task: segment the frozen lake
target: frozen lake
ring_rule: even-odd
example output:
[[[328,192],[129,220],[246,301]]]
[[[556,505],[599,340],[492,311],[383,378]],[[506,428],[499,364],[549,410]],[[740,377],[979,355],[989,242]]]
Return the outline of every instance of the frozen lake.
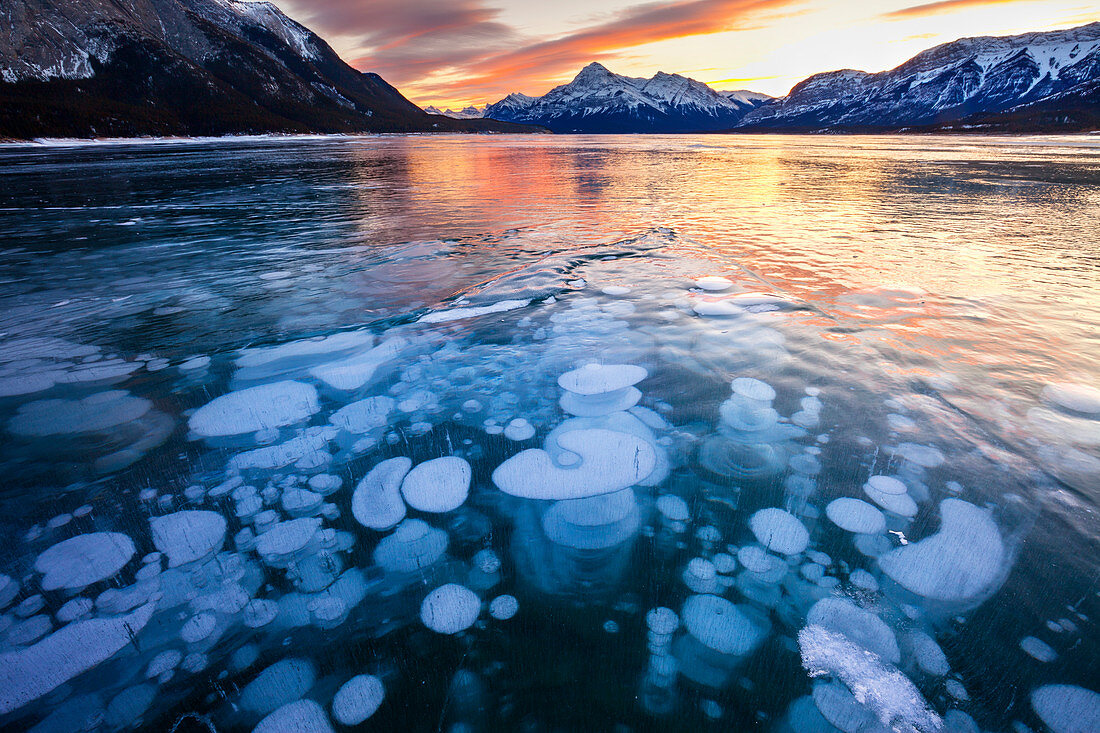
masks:
[[[339,731],[348,730],[543,731],[756,730],[780,733],[1100,731],[1100,138],[715,136],[408,136],[0,146],[0,729],[48,731]]]

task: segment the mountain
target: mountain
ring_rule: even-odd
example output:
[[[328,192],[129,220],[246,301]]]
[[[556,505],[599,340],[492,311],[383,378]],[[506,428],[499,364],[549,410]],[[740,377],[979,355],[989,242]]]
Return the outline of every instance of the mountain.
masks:
[[[471,105],[459,111],[454,111],[449,108],[442,111],[433,106],[425,107],[424,111],[430,114],[446,116],[455,119],[479,119],[483,118],[485,109]]]
[[[738,130],[833,131],[879,131],[903,128],[1038,131],[1057,129],[1095,129],[1097,117],[1095,81],[1100,78],[1100,22],[1072,29],[1001,37],[965,38],[926,50],[892,70],[879,73],[845,70],[814,75],[796,85],[787,96],[747,113],[737,126]]]
[[[325,41],[268,3],[232,0],[4,0],[0,8],[0,137],[179,135],[276,132],[355,132],[516,130],[520,128],[487,121],[461,121],[427,115],[376,74],[359,72],[343,62]]]
[[[658,132],[662,133],[712,131],[732,127],[749,111],[771,98],[754,92],[717,92],[701,82],[675,74],[659,72],[650,79],[627,77],[613,73],[599,63],[590,63],[570,83],[556,87],[542,97],[531,97],[515,93],[486,108],[484,116],[492,119],[545,126],[555,132],[618,133]]]

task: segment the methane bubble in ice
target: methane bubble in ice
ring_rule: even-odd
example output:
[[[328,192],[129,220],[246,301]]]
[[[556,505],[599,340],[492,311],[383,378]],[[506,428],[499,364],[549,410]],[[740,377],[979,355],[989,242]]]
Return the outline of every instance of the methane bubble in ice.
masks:
[[[597,416],[627,409],[635,405],[642,395],[633,385],[645,379],[648,373],[643,367],[623,364],[602,365],[590,364],[560,375],[557,383],[564,391],[561,401],[562,410],[577,416]]]
[[[493,483],[503,492],[517,497],[535,499],[572,499],[614,492],[633,485],[650,474],[657,465],[656,451],[649,443],[633,435],[601,429],[583,429],[560,435],[557,442],[563,450],[577,455],[581,459],[575,467],[561,468],[556,465],[549,453],[540,449],[529,449],[516,454],[499,465],[492,474]]]
[[[1054,649],[1047,644],[1036,637],[1029,636],[1024,638],[1020,642],[1020,648],[1027,654],[1038,661],[1046,663],[1053,662],[1058,656]]]
[[[120,533],[98,532],[74,537],[54,545],[39,555],[35,562],[35,570],[43,574],[40,585],[44,591],[63,589],[77,590],[114,576],[128,563],[135,553],[134,544],[128,536]]]
[[[493,599],[490,603],[490,614],[494,619],[501,620],[507,620],[512,618],[517,613],[519,606],[517,599],[511,595],[501,595]]]
[[[376,563],[388,571],[399,573],[410,573],[432,565],[444,555],[448,544],[448,537],[445,531],[430,526],[421,519],[406,519],[397,526],[392,533],[383,538],[374,550],[373,558]]]
[[[1039,687],[1031,693],[1031,704],[1036,713],[1053,733],[1093,733],[1100,730],[1100,696],[1097,692],[1073,685],[1053,684]]]
[[[188,510],[151,519],[150,524],[154,544],[158,550],[168,557],[170,567],[175,567],[210,556],[222,548],[227,526],[225,518],[216,512],[200,510]]]
[[[79,400],[51,399],[28,403],[21,406],[8,425],[9,430],[17,435],[39,437],[99,432],[108,430],[138,419],[150,411],[152,403],[145,399],[135,397],[124,391],[113,390],[95,394]]]
[[[944,601],[962,601],[977,598],[997,580],[1005,562],[1005,549],[998,528],[989,511],[958,499],[946,499],[940,503],[941,523],[936,534],[893,550],[879,557],[878,562],[884,573],[905,589],[922,597]]]
[[[336,411],[330,418],[330,423],[351,433],[362,434],[383,428],[388,424],[388,416],[396,408],[396,403],[393,398],[386,396],[373,396],[347,405]]]
[[[804,525],[793,515],[781,509],[775,508],[765,508],[753,514],[750,520],[750,527],[759,542],[773,551],[789,555],[798,554],[808,546],[809,535]]]
[[[461,585],[450,583],[439,587],[429,593],[421,605],[420,618],[426,627],[441,634],[456,634],[472,626],[480,613],[481,601],[474,592]]]
[[[316,389],[309,385],[294,381],[283,381],[234,391],[213,400],[197,410],[189,419],[189,427],[198,436],[207,438],[239,435],[288,426],[305,421],[320,410]]]
[[[350,726],[358,725],[372,716],[382,704],[385,696],[384,686],[378,677],[371,675],[358,675],[349,680],[338,690],[332,701],[332,709],[335,720],[343,725]]]
[[[289,658],[275,663],[265,669],[243,689],[238,704],[246,710],[261,714],[265,714],[296,700],[300,699],[315,685],[316,673],[313,663],[305,659]]]
[[[820,626],[843,635],[855,644],[874,653],[885,661],[896,664],[900,661],[900,653],[894,633],[879,617],[858,607],[848,600],[829,597],[821,600],[812,606],[807,614],[807,624]]]
[[[692,595],[687,599],[680,614],[685,628],[693,637],[709,648],[723,654],[742,656],[754,649],[761,640],[766,632],[761,628],[737,606],[725,599],[715,595]]]
[[[829,503],[826,508],[826,514],[831,521],[845,531],[863,534],[882,534],[886,528],[885,518],[881,511],[864,501],[851,498],[839,498]]]
[[[695,285],[705,291],[721,291],[727,289],[733,285],[732,281],[724,277],[718,276],[705,276],[695,280]]]
[[[419,511],[434,513],[445,513],[456,509],[464,503],[467,497],[472,476],[470,464],[462,458],[451,456],[424,461],[412,468],[404,478],[401,485],[401,492],[409,506]]]
[[[276,710],[266,717],[253,729],[253,733],[334,733],[322,707],[311,700],[299,700],[283,706]]]
[[[1069,411],[1092,416],[1100,417],[1100,389],[1088,385],[1071,383],[1052,383],[1043,388],[1042,396],[1047,402]]]
[[[412,461],[406,457],[397,457],[382,461],[369,471],[356,487],[352,499],[352,514],[361,525],[377,531],[386,530],[397,525],[406,516],[406,507],[401,495],[401,483],[412,466]]]

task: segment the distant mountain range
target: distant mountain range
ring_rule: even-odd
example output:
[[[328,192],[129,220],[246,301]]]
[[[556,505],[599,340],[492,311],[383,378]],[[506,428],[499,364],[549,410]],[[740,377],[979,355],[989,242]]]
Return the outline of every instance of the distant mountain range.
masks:
[[[376,74],[359,72],[344,63],[322,39],[268,3],[207,0],[6,0],[0,3],[0,137],[180,135],[208,135],[263,132],[518,131],[525,129],[492,120],[458,120],[426,114]]]
[[[812,75],[780,99],[749,91],[719,91],[688,77],[660,72],[648,79],[617,75],[598,63],[589,64],[571,81],[538,98],[514,93],[493,104],[456,111],[418,108],[376,74],[350,68],[321,38],[268,3],[233,0],[0,0],[0,138],[184,135],[273,132],[532,131],[543,127],[555,132],[833,132],[934,131],[1041,132],[1100,129],[1100,22],[1067,30],[1003,37],[965,38],[924,51],[893,70],[878,73],[844,70]]]
[[[572,81],[536,98],[514,93],[484,109],[483,117],[544,126],[556,132],[705,132],[709,131],[878,132],[902,130],[1067,131],[1100,129],[1100,22],[1072,29],[1007,37],[965,38],[927,50],[893,70],[879,73],[845,70],[817,74],[796,85],[787,96],[775,99],[760,93],[716,91],[698,81],[661,72],[649,80],[620,76],[595,63],[585,67]]]
[[[667,133],[713,131],[734,127],[749,111],[773,99],[768,95],[744,91],[719,92],[698,81],[675,74],[659,72],[650,79],[629,77],[613,73],[601,64],[594,62],[583,68],[571,82],[554,88],[542,97],[532,97],[515,93],[485,108],[483,117],[542,126],[559,133],[585,133],[636,132]]]
[[[847,70],[817,74],[796,85],[788,95],[747,114],[738,124],[739,129],[802,131],[879,131],[903,128],[1002,131],[1040,131],[1098,129],[1100,122],[1096,83],[1100,78],[1100,22],[1072,29],[1004,37],[965,38],[924,51],[893,70],[877,73]]]

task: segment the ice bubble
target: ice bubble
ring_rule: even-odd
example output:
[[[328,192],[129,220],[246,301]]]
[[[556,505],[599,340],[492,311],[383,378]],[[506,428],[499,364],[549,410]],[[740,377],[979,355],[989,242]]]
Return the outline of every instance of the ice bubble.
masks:
[[[717,276],[706,276],[699,278],[694,281],[695,285],[705,291],[721,291],[727,289],[732,286],[733,282],[725,277]]]
[[[965,701],[969,700],[969,695],[964,685],[958,679],[948,679],[945,683],[945,688],[949,695],[960,701]]]
[[[314,516],[319,512],[323,503],[323,497],[319,494],[312,491],[301,489],[288,489],[282,493],[281,502],[283,510],[292,517],[296,518]]]
[[[180,663],[183,657],[182,653],[177,650],[166,650],[159,653],[147,664],[145,678],[152,679],[159,677],[166,672],[174,670]]]
[[[446,532],[429,526],[426,522],[418,519],[407,519],[397,526],[395,530],[380,541],[373,553],[374,562],[390,572],[407,573],[414,572],[431,565],[440,559],[446,551],[448,540]]]
[[[150,603],[127,615],[79,621],[67,625],[33,645],[13,652],[0,653],[0,715],[5,715],[50,692],[79,674],[94,667],[113,656],[132,641],[149,621],[155,609],[155,603]]]
[[[401,493],[409,506],[419,511],[434,513],[445,513],[455,510],[464,503],[468,495],[472,473],[470,465],[466,460],[453,456],[449,456],[426,461],[415,466],[404,478],[401,484]]]
[[[217,625],[217,616],[213,613],[204,611],[193,616],[184,624],[180,631],[180,636],[182,640],[190,644],[200,642],[210,637]]]
[[[1100,420],[1084,418],[1065,414],[1041,407],[1029,409],[1027,416],[1029,424],[1047,439],[1055,441],[1066,441],[1084,446],[1095,446],[1100,445]]]
[[[341,725],[352,726],[358,725],[372,716],[382,704],[385,696],[385,690],[381,680],[374,675],[358,675],[347,682],[338,690],[332,701],[333,716]]]
[[[311,489],[322,496],[327,496],[336,492],[343,486],[343,481],[340,476],[329,474],[317,474],[309,479],[308,484]]]
[[[634,535],[640,523],[640,514],[634,494],[631,490],[626,490],[584,498],[558,501],[543,514],[542,525],[546,536],[554,543],[568,547],[586,550],[604,549],[620,544]]]
[[[351,507],[354,518],[363,526],[379,531],[386,530],[397,525],[406,516],[406,508],[400,492],[402,482],[412,466],[412,461],[404,456],[382,461],[373,468],[368,473],[358,484],[353,494]]]
[[[288,658],[275,663],[266,668],[242,690],[238,704],[244,709],[256,713],[265,714],[303,697],[313,686],[316,680],[316,673],[313,663],[307,660],[298,658]]]
[[[856,569],[850,574],[849,579],[852,584],[858,587],[872,592],[878,590],[879,584],[873,575],[864,569]]]
[[[1000,533],[989,511],[958,499],[946,499],[940,503],[941,521],[939,531],[934,535],[895,549],[879,557],[878,562],[884,573],[905,589],[923,597],[946,601],[962,601],[976,598],[991,587],[1001,574],[1005,560],[1005,550]]]
[[[124,533],[96,532],[70,538],[54,545],[39,555],[35,562],[35,570],[44,574],[41,583],[42,590],[51,591],[61,589],[79,589],[114,576],[131,560],[135,553],[134,542]]]
[[[911,647],[914,656],[920,669],[929,674],[939,677],[946,675],[950,670],[950,665],[941,647],[932,637],[921,631],[911,631],[905,637],[905,642]]]
[[[325,427],[312,427],[305,430],[303,434],[282,443],[248,451],[235,455],[229,462],[229,467],[236,471],[244,471],[252,469],[275,469],[305,461],[310,462],[310,457],[320,457],[321,461],[311,461],[319,467],[328,461],[325,451],[328,441],[336,437],[337,429],[330,426]]]
[[[49,633],[54,628],[49,615],[39,614],[13,624],[7,631],[6,641],[12,645],[21,646],[33,643]]]
[[[880,510],[864,501],[852,498],[839,498],[827,504],[826,513],[831,521],[845,531],[863,534],[882,534],[886,528],[885,518]]]
[[[16,435],[36,437],[102,432],[137,420],[150,411],[152,403],[148,400],[134,396],[125,391],[112,390],[95,394],[79,400],[53,399],[31,402],[20,406],[16,414],[8,424],[8,429]]]
[[[354,350],[369,348],[374,340],[372,333],[365,331],[357,331],[334,334],[323,338],[294,341],[274,347],[243,349],[235,363],[239,370],[235,378],[239,380],[254,380],[267,379],[298,370],[303,370],[322,360]]]
[[[207,438],[238,435],[291,425],[307,420],[320,409],[316,389],[310,385],[293,381],[281,381],[231,392],[217,398],[198,409],[189,419],[189,427],[196,435]]]
[[[317,534],[321,527],[321,520],[314,517],[307,517],[280,522],[261,534],[257,539],[256,549],[266,562],[280,564],[288,560],[306,548]]]
[[[381,366],[397,358],[409,344],[405,339],[392,336],[373,348],[342,360],[328,363],[310,369],[310,374],[334,389],[347,391],[359,389],[367,383]]]
[[[107,706],[104,721],[111,729],[120,730],[139,723],[141,717],[156,699],[157,687],[151,684],[141,684],[127,688],[115,696]]]
[[[739,549],[737,553],[737,559],[746,569],[753,573],[759,574],[768,573],[774,569],[779,563],[778,558],[768,554],[765,549],[757,545],[749,545]]]
[[[775,508],[765,508],[754,513],[750,519],[750,527],[757,540],[773,551],[789,555],[797,554],[806,549],[809,541],[809,535],[804,525],[793,515],[781,509]]]
[[[556,500],[580,498],[618,491],[635,484],[652,473],[657,464],[657,453],[651,444],[636,436],[602,429],[582,429],[560,435],[556,441],[563,450],[577,454],[580,458],[579,466],[572,468],[559,468],[547,452],[540,449],[524,450],[501,463],[492,474],[493,483],[504,493],[523,498]]]
[[[896,453],[912,463],[924,468],[934,468],[943,464],[945,460],[943,453],[938,449],[932,446],[910,443],[901,443],[895,450]]]
[[[706,594],[690,596],[685,602],[681,612],[684,627],[689,634],[707,647],[722,654],[742,656],[753,650],[763,639],[767,632],[737,606],[720,596]]]
[[[594,417],[611,414],[626,410],[636,405],[641,397],[641,392],[633,386],[614,391],[587,396],[565,391],[559,401],[561,408],[569,414],[584,417]]]
[[[197,510],[189,510],[150,519],[149,526],[153,536],[153,544],[168,557],[168,567],[172,568],[209,557],[221,549],[225,539],[226,522],[224,517],[216,512]]]
[[[1031,704],[1036,713],[1053,733],[1093,733],[1100,730],[1100,696],[1097,692],[1073,685],[1053,684],[1040,687],[1031,693]]]
[[[493,550],[489,549],[485,549],[476,553],[472,560],[473,566],[485,574],[492,574],[498,572],[502,565],[501,560]]]
[[[396,403],[393,398],[386,396],[375,396],[351,403],[333,413],[329,420],[331,424],[355,434],[362,434],[383,428],[388,424],[388,416],[396,408]]]
[[[513,595],[499,595],[490,602],[489,610],[490,614],[494,619],[501,620],[507,620],[512,618],[517,613],[519,606],[518,601]]]
[[[832,674],[852,692],[857,702],[871,710],[883,725],[896,729],[918,731],[922,733],[938,733],[942,727],[942,721],[930,707],[914,684],[898,670],[851,641],[844,635],[816,625],[810,625],[799,631],[798,640],[804,666],[812,676]]]
[[[1045,386],[1042,392],[1043,399],[1054,405],[1070,411],[1092,416],[1100,416],[1100,389],[1085,384],[1065,383],[1053,383]]]
[[[210,365],[211,361],[210,356],[197,356],[191,358],[180,364],[179,369],[184,372],[191,371],[205,370]]]
[[[917,504],[908,494],[904,483],[892,476],[871,476],[863,487],[864,493],[882,509],[902,517],[910,518],[916,516],[918,509]]]
[[[836,682],[830,683],[816,682],[813,687],[812,696],[815,704],[825,719],[834,726],[845,733],[853,733],[873,727],[878,722],[874,714],[858,702],[849,690],[843,685]]]
[[[334,733],[322,707],[311,700],[300,700],[286,704],[279,708],[266,717],[254,728],[252,733]]]
[[[1036,637],[1028,636],[1020,640],[1020,647],[1024,652],[1038,661],[1046,663],[1054,661],[1058,656],[1054,649],[1047,644]]]
[[[807,624],[816,625],[841,634],[857,645],[872,652],[887,662],[897,664],[900,660],[900,653],[894,633],[879,617],[858,607],[849,600],[829,597],[819,601],[812,606],[807,614]]]
[[[706,559],[700,557],[689,560],[683,576],[686,586],[695,593],[715,593],[718,588],[716,568],[713,563]]]
[[[745,313],[745,309],[740,306],[731,298],[725,298],[721,299],[703,299],[695,301],[692,307],[694,312],[701,316],[714,316],[718,317],[735,316],[741,315]]]
[[[558,379],[559,386],[566,391],[586,396],[616,392],[632,386],[646,378],[648,374],[647,370],[638,366],[622,364],[603,365],[599,364],[589,364],[580,368],[562,374]]]
[[[523,418],[516,418],[509,422],[504,430],[505,437],[514,441],[523,441],[532,438],[535,434],[535,428],[530,422]]]
[[[449,583],[435,589],[428,594],[421,605],[420,618],[426,627],[441,634],[456,634],[472,626],[480,613],[481,601],[474,592],[461,585]]]
[[[243,607],[243,623],[250,628],[258,628],[266,625],[274,620],[278,613],[278,604],[274,601],[263,599],[252,599]]]
[[[690,517],[690,512],[687,503],[679,496],[672,494],[665,494],[657,498],[656,506],[661,515],[667,520],[674,522],[686,522]]]
[[[464,307],[430,312],[418,319],[417,323],[441,323],[484,315],[514,310],[525,307],[530,304],[531,300],[504,300],[499,302],[481,306]]]
[[[68,623],[82,618],[91,614],[94,604],[92,600],[84,597],[77,597],[66,602],[57,612],[56,616],[58,621],[62,623]]]
[[[770,403],[775,399],[776,395],[774,388],[762,381],[754,378],[746,377],[739,377],[732,380],[731,385],[731,391],[734,395],[758,402]]]

